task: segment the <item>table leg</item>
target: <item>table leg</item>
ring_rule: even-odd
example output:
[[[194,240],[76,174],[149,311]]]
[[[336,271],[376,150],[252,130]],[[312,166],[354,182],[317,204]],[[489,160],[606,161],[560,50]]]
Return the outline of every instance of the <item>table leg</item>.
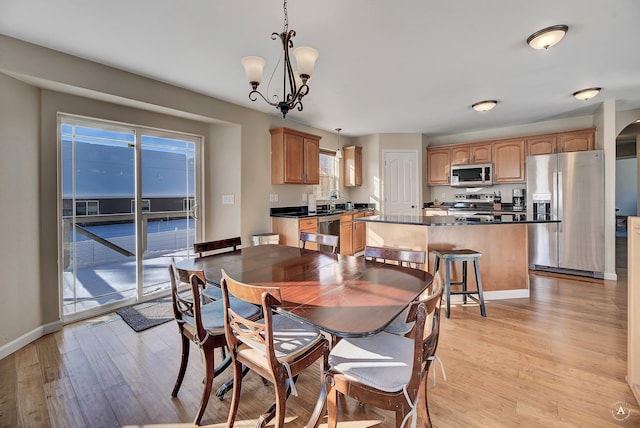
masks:
[[[306,428],[317,428],[319,424],[321,416],[322,416],[326,401],[327,397],[327,389],[326,382],[323,381],[322,383],[320,392],[313,412],[308,424],[307,423]]]

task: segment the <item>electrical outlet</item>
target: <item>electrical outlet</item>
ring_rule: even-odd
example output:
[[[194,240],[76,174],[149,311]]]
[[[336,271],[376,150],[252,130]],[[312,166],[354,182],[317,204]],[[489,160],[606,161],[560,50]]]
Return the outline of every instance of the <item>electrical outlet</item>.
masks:
[[[278,202],[278,194],[274,194],[274,202]]]
[[[222,195],[222,204],[225,205],[233,205],[234,203],[234,195]]]
[[[304,193],[302,195],[302,201],[307,201],[308,199],[307,195],[308,194]]]

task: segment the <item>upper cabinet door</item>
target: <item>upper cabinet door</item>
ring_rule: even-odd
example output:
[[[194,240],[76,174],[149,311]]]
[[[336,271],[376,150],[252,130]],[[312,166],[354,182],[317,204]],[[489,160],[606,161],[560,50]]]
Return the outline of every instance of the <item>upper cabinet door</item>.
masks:
[[[549,135],[545,136],[533,137],[527,139],[527,151],[528,155],[535,155],[552,154],[557,152],[557,139],[556,135]]]
[[[476,164],[483,163],[492,163],[492,143],[482,143],[480,144],[473,144],[469,146],[470,159],[470,163]]]
[[[319,140],[316,139],[304,138],[305,168],[305,184],[319,184],[319,155],[320,151],[319,144]]]
[[[279,128],[270,130],[271,134],[271,172],[272,184],[319,184],[319,143],[320,137],[287,128]]]
[[[559,152],[567,152],[586,151],[594,149],[594,130],[582,130],[578,131],[574,131],[563,133],[558,136],[558,142]]]
[[[502,183],[525,182],[525,141],[522,139],[514,139],[495,142],[493,146],[494,172],[494,183]]]
[[[427,160],[428,164],[427,169],[427,177],[428,185],[445,185],[449,184],[450,177],[451,153],[451,148],[432,148],[434,149],[427,148]]]
[[[287,183],[305,183],[305,178],[304,174],[305,170],[305,151],[304,138],[300,136],[291,134],[284,134],[284,181]]]
[[[462,145],[458,146],[451,147],[451,160],[450,165],[462,165],[470,163],[470,151],[468,145]]]
[[[362,147],[356,146],[343,147],[343,182],[345,187],[362,186]]]

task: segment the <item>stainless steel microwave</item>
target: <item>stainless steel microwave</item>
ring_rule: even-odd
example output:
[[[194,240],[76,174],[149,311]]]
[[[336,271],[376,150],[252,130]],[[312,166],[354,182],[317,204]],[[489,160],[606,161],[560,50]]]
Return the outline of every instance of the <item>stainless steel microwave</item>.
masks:
[[[492,186],[492,164],[474,164],[472,165],[452,165],[450,169],[450,185],[457,187],[475,187]]]

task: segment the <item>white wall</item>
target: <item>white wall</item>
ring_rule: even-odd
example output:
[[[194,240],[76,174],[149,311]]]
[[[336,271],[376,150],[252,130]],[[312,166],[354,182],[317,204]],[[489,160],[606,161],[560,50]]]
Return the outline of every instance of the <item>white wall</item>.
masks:
[[[44,318],[41,312],[42,293],[39,261],[40,247],[39,200],[40,174],[39,139],[40,93],[38,89],[19,82],[0,73],[0,148],[0,197],[4,206],[0,211],[0,223],[2,227],[2,236],[0,242],[0,348],[21,336],[31,333],[52,320]],[[54,281],[53,290],[58,290]],[[4,356],[0,352],[0,359]]]
[[[618,159],[616,162],[616,207],[618,210],[615,215],[624,216],[637,216],[637,206],[638,202],[637,191],[638,190],[637,183],[637,158],[630,158],[626,159]]]

